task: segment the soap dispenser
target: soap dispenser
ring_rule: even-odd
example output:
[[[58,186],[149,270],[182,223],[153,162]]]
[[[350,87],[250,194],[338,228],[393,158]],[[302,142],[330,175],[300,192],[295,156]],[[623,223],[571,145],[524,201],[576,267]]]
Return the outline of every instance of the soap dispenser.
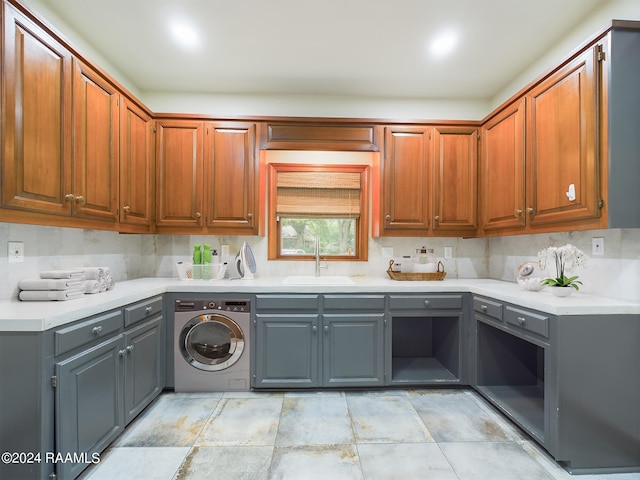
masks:
[[[195,244],[193,254],[193,279],[202,279],[202,272],[201,267],[203,259],[202,258],[202,250],[200,244]]]

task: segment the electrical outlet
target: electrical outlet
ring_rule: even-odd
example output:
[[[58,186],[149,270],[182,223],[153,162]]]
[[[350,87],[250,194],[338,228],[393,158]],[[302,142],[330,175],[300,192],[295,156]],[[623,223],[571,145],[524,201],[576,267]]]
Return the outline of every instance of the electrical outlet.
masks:
[[[604,254],[604,238],[600,237],[596,237],[592,238],[592,255],[597,256],[603,256]]]
[[[8,263],[18,263],[24,261],[24,242],[8,242]]]
[[[453,250],[452,247],[448,246],[445,246],[444,249],[444,257],[445,259],[449,259],[452,258],[453,254]]]

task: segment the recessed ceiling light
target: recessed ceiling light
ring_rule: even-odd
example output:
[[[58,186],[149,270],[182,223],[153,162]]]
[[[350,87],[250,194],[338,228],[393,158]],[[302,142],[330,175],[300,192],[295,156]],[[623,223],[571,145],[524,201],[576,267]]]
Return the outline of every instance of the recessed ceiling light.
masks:
[[[431,42],[430,47],[430,52],[435,56],[441,57],[447,55],[452,52],[455,48],[458,42],[458,35],[452,32],[447,32],[437,37]]]
[[[181,45],[190,48],[196,48],[199,44],[199,37],[195,29],[191,26],[186,23],[182,22],[176,22],[170,25],[170,30],[175,40]]]

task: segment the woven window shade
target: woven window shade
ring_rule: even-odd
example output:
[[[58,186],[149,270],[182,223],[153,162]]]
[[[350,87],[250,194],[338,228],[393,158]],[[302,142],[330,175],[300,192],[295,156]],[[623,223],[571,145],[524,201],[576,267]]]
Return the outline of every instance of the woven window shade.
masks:
[[[360,214],[360,194],[361,182],[360,173],[356,172],[279,172],[277,176],[277,195],[276,214],[282,216],[304,218],[320,217],[327,218],[357,218]]]

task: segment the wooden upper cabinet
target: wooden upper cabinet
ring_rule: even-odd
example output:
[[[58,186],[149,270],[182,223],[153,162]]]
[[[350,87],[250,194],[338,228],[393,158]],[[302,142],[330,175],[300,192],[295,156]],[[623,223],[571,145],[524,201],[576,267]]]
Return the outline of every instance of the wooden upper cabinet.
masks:
[[[481,138],[482,148],[480,176],[481,208],[482,224],[484,231],[490,231],[507,228],[523,228],[525,224],[525,100],[521,98],[510,105],[483,125]]]
[[[477,159],[478,129],[473,127],[434,127],[433,183],[433,220],[432,227],[435,232],[475,232],[477,225]]]
[[[429,138],[430,128],[419,126],[395,126],[385,128],[385,146],[381,165],[382,189],[382,203],[380,207],[381,222],[381,235],[397,235],[418,236],[427,234],[429,227],[431,189],[430,160],[430,142]]]
[[[119,91],[96,72],[81,62],[74,59],[74,86],[73,105],[74,109],[73,130],[74,153],[73,158],[73,177],[72,188],[69,197],[73,199],[73,215],[112,221],[117,221],[117,212],[119,140]]]
[[[4,3],[4,26],[2,78],[3,97],[2,114],[3,135],[2,168],[2,206],[40,212],[69,215],[73,204],[64,198],[71,193],[71,165],[72,69],[70,53],[58,42],[12,6]]]
[[[120,152],[119,175],[119,220],[121,224],[146,227],[143,229],[147,231],[152,224],[154,195],[154,156],[155,148],[153,128],[153,121],[149,114],[134,103],[122,96],[120,108]]]
[[[256,124],[236,122],[206,123],[205,128],[205,166],[204,170],[205,180],[206,224],[212,233],[218,231],[228,234],[250,234],[257,233],[259,203],[257,177]]]
[[[168,227],[178,228],[178,232],[203,227],[203,122],[186,120],[162,120],[157,122],[156,143],[156,169],[157,179],[156,224],[157,228]]]
[[[533,88],[527,96],[528,106],[527,118],[528,128],[527,156],[528,168],[527,216],[531,226],[597,218],[600,214],[600,200],[598,170],[598,77],[599,67],[598,54],[599,46],[587,50],[549,77]]]

